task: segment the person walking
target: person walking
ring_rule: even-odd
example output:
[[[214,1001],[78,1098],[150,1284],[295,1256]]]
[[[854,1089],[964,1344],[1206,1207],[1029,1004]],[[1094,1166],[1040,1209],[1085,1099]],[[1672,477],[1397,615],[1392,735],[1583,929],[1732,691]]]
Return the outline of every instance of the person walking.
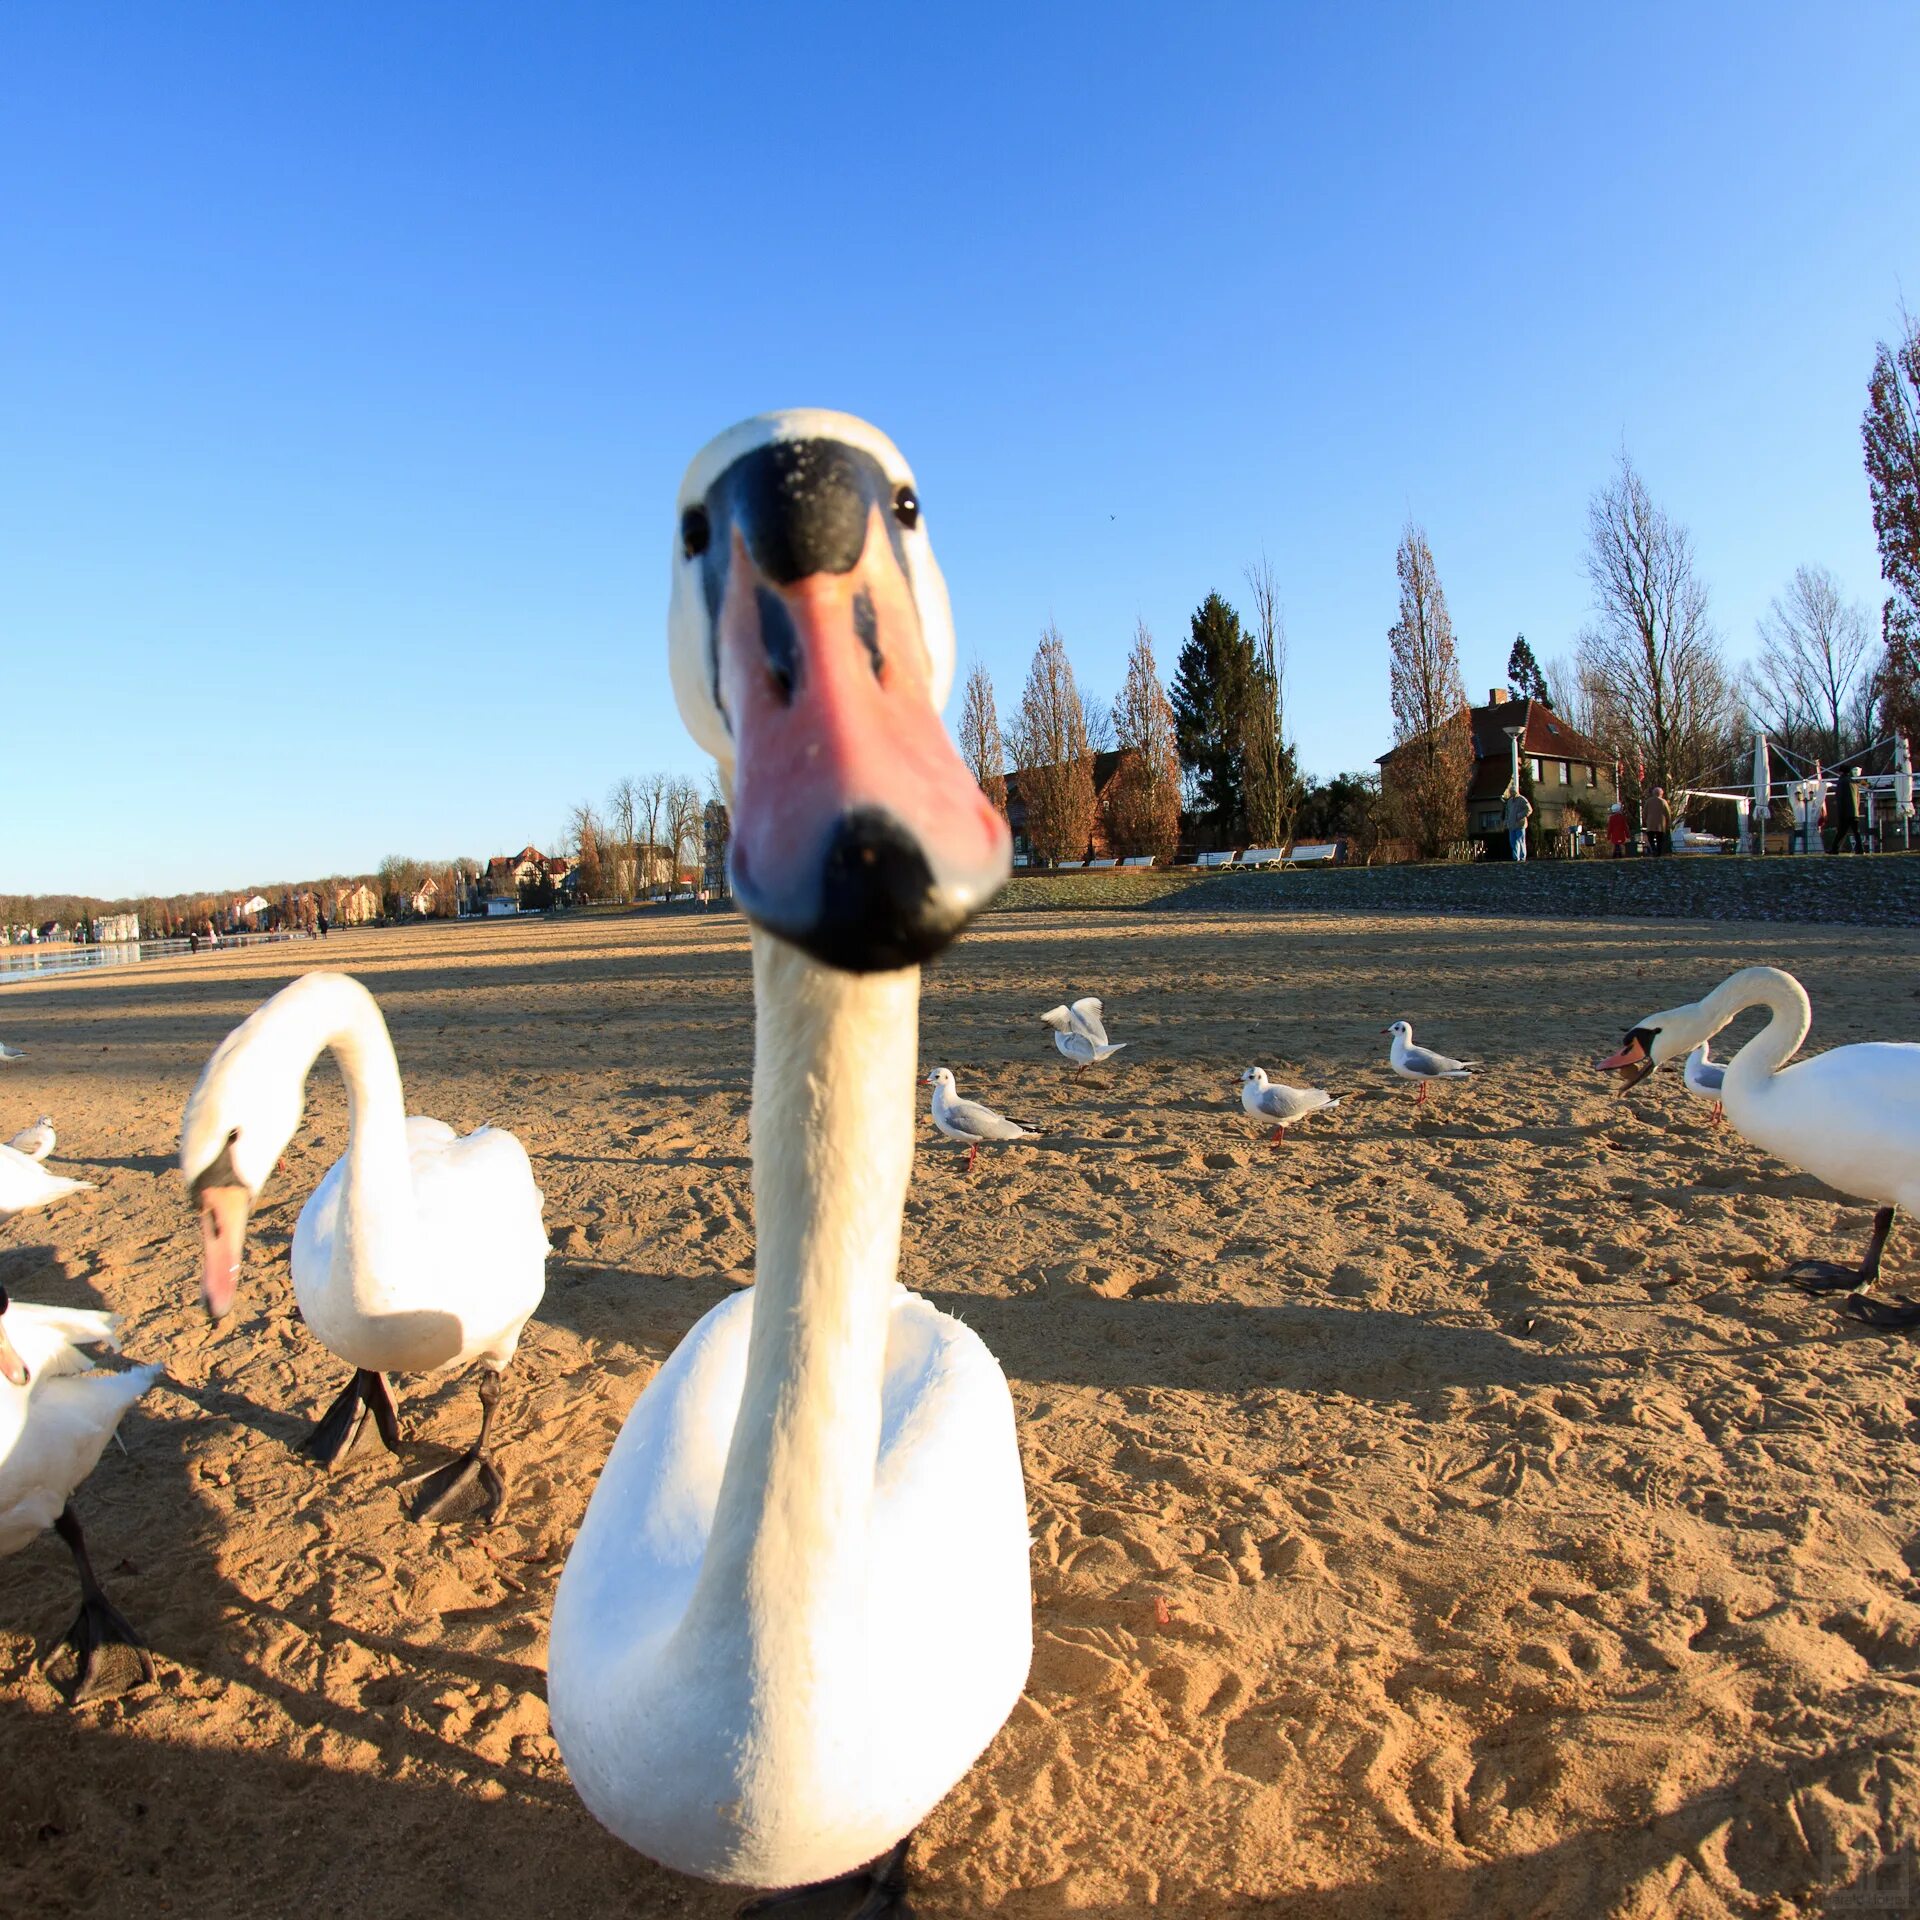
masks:
[[[1526,828],[1533,811],[1531,804],[1517,786],[1510,786],[1505,797],[1504,820],[1509,842],[1510,858],[1516,862],[1524,862],[1526,858]]]
[[[1836,778],[1834,804],[1831,813],[1831,834],[1830,851],[1836,855],[1845,852],[1864,853],[1864,846],[1860,820],[1860,794],[1856,786],[1857,772],[1849,770]]]
[[[1656,786],[1646,800],[1643,818],[1649,841],[1650,852],[1657,857],[1671,852],[1671,813],[1662,788]]]
[[[1610,807],[1606,827],[1606,833],[1614,859],[1623,859],[1631,830],[1624,805],[1617,799]]]

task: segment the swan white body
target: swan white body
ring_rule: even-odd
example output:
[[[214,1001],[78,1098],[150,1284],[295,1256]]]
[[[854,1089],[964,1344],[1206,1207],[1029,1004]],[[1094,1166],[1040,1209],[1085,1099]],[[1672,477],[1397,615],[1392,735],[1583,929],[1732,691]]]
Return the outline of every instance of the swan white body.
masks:
[[[1283,1127],[1338,1104],[1340,1099],[1320,1089],[1296,1088],[1280,1083],[1271,1083],[1264,1068],[1252,1067],[1242,1072],[1241,1097],[1243,1108],[1250,1117]]]
[[[910,1154],[918,974],[834,975],[754,929],[759,1034],[754,1075],[757,1284],[705,1315],[642,1394],[604,1469],[559,1585],[550,1640],[549,1697],[555,1734],[583,1800],[621,1838],[665,1864],[729,1884],[788,1886],[845,1873],[893,1845],[939,1802],[990,1741],[1022,1691],[1031,1655],[1028,1525],[1010,1394],[999,1366],[972,1331],[901,1288],[894,1277]]]
[[[1080,1067],[1103,1062],[1130,1043],[1111,1043],[1105,1028],[1103,1002],[1096,997],[1088,996],[1068,1005],[1059,1006],[1040,1017],[1053,1031],[1054,1044],[1062,1055]]]
[[[0,1316],[0,1329],[27,1369],[28,1383],[23,1388],[0,1376],[0,1557],[12,1554],[54,1523],[74,1491],[90,1474],[126,1410],[164,1374],[158,1365],[145,1365],[117,1371],[92,1371],[82,1346],[118,1347],[115,1318],[102,1312],[53,1308],[15,1301]]]
[[[742,423],[696,456],[680,492],[669,627],[675,695],[690,730],[715,756],[733,813],[728,870],[751,925],[756,1014],[752,1139],[756,1284],[703,1318],[638,1399],[595,1490],[555,1596],[547,1685],[554,1735],[584,1802],[611,1831],[661,1862],[723,1883],[783,1887],[844,1877],[844,1911],[899,1912],[909,1834],[973,1764],[1018,1700],[1032,1655],[1028,1525],[1011,1398],[1001,1370],[971,1330],[903,1291],[895,1278],[912,1155],[920,968],[1006,880],[1011,842],[938,721],[954,660],[951,620],[911,472],[883,433],[844,415],[800,410]]]
[[[350,1091],[350,1138],[347,1152],[326,1174],[299,1214],[291,1255],[293,1286],[302,1316],[318,1340],[358,1370],[424,1373],[480,1362],[503,1371],[544,1291],[542,1203],[525,1150],[511,1133],[486,1127],[462,1137],[441,1121],[404,1115],[400,1075],[385,1024],[367,989],[346,975],[314,971],[278,992],[220,1044],[191,1096],[183,1123],[181,1166],[190,1181],[203,1176],[225,1146],[244,1190],[257,1195],[298,1125],[305,1079],[321,1050],[332,1049]]]
[[[93,1183],[50,1173],[35,1159],[11,1146],[0,1145],[0,1218],[44,1206],[77,1192],[93,1190]]]
[[[1920,1044],[1881,1042],[1849,1044],[1789,1065],[1811,1028],[1811,1004],[1799,981],[1781,969],[1754,966],[1737,972],[1699,1002],[1647,1017],[1636,1031],[1654,1036],[1645,1053],[1656,1067],[1683,1058],[1750,1006],[1768,1009],[1768,1022],[1724,1065],[1720,1096],[1728,1123],[1749,1142],[1818,1178],[1838,1191],[1874,1204],[1920,1210]]]
[[[42,1115],[30,1126],[22,1130],[6,1143],[15,1151],[35,1161],[43,1161],[48,1158],[57,1142],[57,1138],[51,1116]]]

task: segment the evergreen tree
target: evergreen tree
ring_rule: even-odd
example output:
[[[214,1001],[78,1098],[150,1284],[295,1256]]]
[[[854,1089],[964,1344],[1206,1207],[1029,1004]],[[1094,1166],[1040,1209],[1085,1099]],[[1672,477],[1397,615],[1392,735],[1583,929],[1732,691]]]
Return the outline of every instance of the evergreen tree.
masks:
[[[1211,592],[1192,616],[1189,636],[1178,657],[1171,696],[1180,758],[1192,784],[1203,833],[1217,845],[1232,842],[1245,831],[1244,722],[1254,667],[1253,650],[1235,610],[1216,592]]]
[[[1510,652],[1506,670],[1508,685],[1519,698],[1549,701],[1545,676],[1524,634],[1518,634]]]

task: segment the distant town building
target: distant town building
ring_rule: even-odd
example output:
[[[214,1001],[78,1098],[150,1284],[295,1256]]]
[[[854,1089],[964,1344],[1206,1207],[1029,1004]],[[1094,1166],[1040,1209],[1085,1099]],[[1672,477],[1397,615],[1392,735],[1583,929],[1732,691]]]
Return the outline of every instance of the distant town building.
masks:
[[[1093,780],[1096,802],[1089,846],[1070,850],[1062,857],[1077,861],[1090,857],[1103,859],[1112,855],[1105,831],[1105,798],[1108,788],[1127,757],[1127,750],[1097,752],[1093,757]],[[1035,856],[1027,832],[1028,805],[1023,786],[1036,770],[1016,769],[1006,775],[1006,815],[1012,838],[1016,865],[1029,864]]]
[[[1496,849],[1505,849],[1502,803],[1512,779],[1514,748],[1507,727],[1524,728],[1518,747],[1524,783],[1533,806],[1532,828],[1537,832],[1557,835],[1578,820],[1584,807],[1597,825],[1618,796],[1611,762],[1599,747],[1539,699],[1516,699],[1507,688],[1493,688],[1485,704],[1468,709],[1474,758],[1466,798],[1468,836],[1489,839]],[[1383,788],[1391,791],[1396,760],[1414,743],[1407,742],[1378,757]]]
[[[379,920],[381,909],[379,896],[371,886],[363,881],[338,891],[335,896],[332,920],[336,925],[351,926],[371,924]]]

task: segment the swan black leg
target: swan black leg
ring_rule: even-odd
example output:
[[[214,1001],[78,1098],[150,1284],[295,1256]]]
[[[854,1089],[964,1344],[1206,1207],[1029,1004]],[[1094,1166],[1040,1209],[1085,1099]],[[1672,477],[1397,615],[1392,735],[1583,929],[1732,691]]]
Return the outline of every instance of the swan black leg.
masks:
[[[53,1525],[71,1553],[80,1582],[82,1599],[79,1613],[59,1644],[73,1649],[76,1663],[71,1696],[75,1703],[114,1697],[154,1678],[152,1661],[134,1630],[107,1598],[92,1569],[81,1526],[69,1500]],[[112,1657],[113,1649],[122,1650],[132,1658]]]
[[[738,1920],[760,1920],[760,1916],[779,1916],[779,1920],[913,1920],[914,1911],[908,1899],[909,1878],[906,1861],[913,1835],[909,1834],[884,1856],[853,1873],[831,1880],[757,1898],[738,1909]]]
[[[419,1489],[410,1511],[415,1520],[436,1521],[449,1517],[463,1496],[477,1484],[483,1496],[475,1517],[489,1523],[497,1516],[505,1497],[505,1481],[485,1452],[501,1390],[501,1375],[490,1366],[482,1366],[478,1387],[482,1408],[481,1428],[472,1447],[457,1459],[440,1468],[413,1478]]]
[[[1878,1277],[1883,1252],[1893,1222],[1894,1210],[1890,1205],[1876,1211],[1866,1255],[1858,1268],[1850,1268],[1830,1261],[1804,1260],[1793,1263],[1787,1268],[1785,1277],[1803,1292],[1814,1293],[1841,1291],[1848,1292],[1871,1286]]]
[[[301,1445],[300,1451],[330,1469],[343,1463],[365,1439],[369,1416],[378,1439],[390,1452],[399,1452],[400,1438],[396,1401],[383,1374],[361,1368]]]

